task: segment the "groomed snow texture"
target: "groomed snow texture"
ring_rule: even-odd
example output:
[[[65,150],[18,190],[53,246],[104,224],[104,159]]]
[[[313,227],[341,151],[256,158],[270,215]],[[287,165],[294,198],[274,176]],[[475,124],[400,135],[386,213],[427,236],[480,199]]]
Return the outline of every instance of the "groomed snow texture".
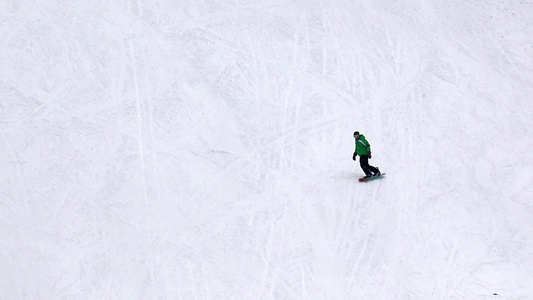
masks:
[[[0,9],[0,299],[478,299],[533,299],[533,2],[529,0],[359,0],[119,0],[115,1],[3,0]],[[383,179],[360,184],[356,179],[364,174],[352,158],[355,130],[364,134],[372,146],[372,163],[388,175]]]

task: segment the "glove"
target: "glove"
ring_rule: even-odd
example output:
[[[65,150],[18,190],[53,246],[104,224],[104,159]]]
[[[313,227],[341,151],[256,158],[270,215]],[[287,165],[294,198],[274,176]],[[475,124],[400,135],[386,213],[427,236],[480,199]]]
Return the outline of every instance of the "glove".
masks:
[[[371,152],[368,153],[368,158],[371,159],[372,157]]]
[[[352,160],[353,159],[355,161],[356,161],[356,157],[357,155],[355,151],[353,154]]]

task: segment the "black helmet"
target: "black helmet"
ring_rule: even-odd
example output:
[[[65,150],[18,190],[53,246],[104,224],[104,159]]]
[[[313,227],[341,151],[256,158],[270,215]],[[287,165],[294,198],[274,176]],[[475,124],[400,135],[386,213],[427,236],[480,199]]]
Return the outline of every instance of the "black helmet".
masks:
[[[354,137],[355,138],[356,138],[361,134],[357,131],[355,131],[353,135]]]

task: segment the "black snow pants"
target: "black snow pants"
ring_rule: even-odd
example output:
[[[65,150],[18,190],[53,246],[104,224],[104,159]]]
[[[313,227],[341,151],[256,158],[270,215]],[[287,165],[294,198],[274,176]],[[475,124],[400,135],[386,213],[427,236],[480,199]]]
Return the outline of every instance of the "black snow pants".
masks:
[[[379,170],[373,166],[369,165],[368,158],[368,156],[366,155],[361,155],[360,158],[360,165],[362,169],[366,175],[371,175],[376,174]]]

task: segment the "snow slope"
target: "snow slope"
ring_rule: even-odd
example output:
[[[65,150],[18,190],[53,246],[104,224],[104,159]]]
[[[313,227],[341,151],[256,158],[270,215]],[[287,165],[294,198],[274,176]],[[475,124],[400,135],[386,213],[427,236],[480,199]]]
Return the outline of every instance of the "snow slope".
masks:
[[[533,299],[533,117],[533,1],[296,0],[66,1],[10,1],[0,4],[0,64],[0,299]],[[364,174],[352,160],[354,130],[364,133],[372,146],[372,163],[388,173],[385,179],[364,184],[354,180]]]

